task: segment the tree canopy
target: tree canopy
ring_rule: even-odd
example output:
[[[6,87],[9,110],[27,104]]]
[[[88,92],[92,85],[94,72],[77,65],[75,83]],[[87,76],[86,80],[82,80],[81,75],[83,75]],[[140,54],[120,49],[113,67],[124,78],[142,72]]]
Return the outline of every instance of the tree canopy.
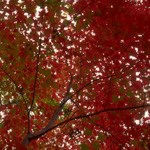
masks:
[[[0,149],[51,149],[68,149],[95,150],[104,149],[109,150],[114,149],[148,150],[150,146],[150,61],[150,4],[148,1],[108,0],[1,0],[0,3]]]

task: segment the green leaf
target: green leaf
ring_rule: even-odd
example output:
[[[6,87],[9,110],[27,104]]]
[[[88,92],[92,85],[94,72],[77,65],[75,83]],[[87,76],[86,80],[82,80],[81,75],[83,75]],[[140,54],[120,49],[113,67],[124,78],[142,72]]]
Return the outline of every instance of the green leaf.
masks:
[[[97,116],[93,116],[95,117],[91,118],[91,122],[94,122],[99,120],[99,117]]]
[[[90,150],[88,145],[83,143],[80,145],[81,149],[82,150]]]
[[[96,150],[100,150],[99,142],[97,141],[96,140],[93,144],[94,149]]]
[[[118,96],[114,95],[112,97],[112,102],[114,102],[115,103],[119,101],[119,100]]]
[[[69,14],[75,13],[74,12],[74,8],[72,6],[68,4],[69,8],[68,9]]]
[[[45,76],[51,76],[51,71],[49,69],[45,70],[47,69],[43,69],[42,72]]]
[[[0,128],[4,127],[3,126],[3,123],[0,123]]]
[[[73,90],[77,90],[78,89],[78,85],[77,84],[73,84],[72,86]]]
[[[53,0],[47,0],[48,4],[49,3],[53,2]]]
[[[125,93],[125,90],[122,86],[120,89],[120,93]]]
[[[129,89],[127,92],[127,96],[130,97],[134,96],[133,95],[133,94]]]
[[[102,142],[107,138],[105,134],[101,132],[100,132],[98,136],[98,140],[101,140]]]
[[[58,106],[60,104],[58,102],[51,98],[46,98],[41,100],[43,101],[43,102],[52,106]]]
[[[131,145],[132,143],[134,147],[137,147],[139,142],[139,141],[135,139],[131,141]]]
[[[88,136],[92,135],[92,130],[88,129],[89,128],[86,128],[85,133],[85,135],[89,135]]]

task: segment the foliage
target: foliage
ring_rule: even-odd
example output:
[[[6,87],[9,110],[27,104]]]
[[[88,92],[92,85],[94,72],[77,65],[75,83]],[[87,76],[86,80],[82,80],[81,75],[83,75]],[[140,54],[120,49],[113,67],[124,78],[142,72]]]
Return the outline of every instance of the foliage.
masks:
[[[131,149],[148,150],[150,146],[150,139],[149,112],[150,103],[149,99],[150,85],[150,64],[149,60],[150,34],[150,11],[149,2],[145,1],[109,0],[9,0],[11,1],[1,0],[0,5],[0,117],[0,149],[70,149],[95,150],[104,149],[108,150],[113,149]]]

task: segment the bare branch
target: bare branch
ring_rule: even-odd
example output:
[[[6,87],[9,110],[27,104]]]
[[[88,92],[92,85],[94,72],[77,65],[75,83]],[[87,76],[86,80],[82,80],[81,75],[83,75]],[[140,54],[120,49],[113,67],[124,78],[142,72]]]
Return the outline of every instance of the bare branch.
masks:
[[[127,107],[114,108],[110,108],[98,111],[97,112],[86,115],[87,114],[83,115],[74,117],[64,121],[54,126],[50,126],[46,127],[39,132],[35,134],[30,134],[24,139],[23,144],[24,145],[28,145],[30,141],[31,141],[40,137],[50,131],[62,125],[74,120],[85,118],[91,117],[105,112],[120,111],[130,110],[139,109],[143,108],[150,107],[150,104],[146,104],[148,105],[131,106]]]
[[[41,48],[41,40],[39,40],[39,46],[37,54],[36,66],[35,75],[33,89],[33,95],[30,107],[28,111],[28,135],[30,132],[30,113],[33,107],[34,102],[35,100],[36,86],[38,75],[39,67],[39,63]]]
[[[49,131],[54,125],[55,121],[58,119],[59,115],[65,104],[69,99],[70,90],[72,85],[73,79],[72,75],[68,86],[67,91],[65,95],[63,100],[62,101],[59,106],[54,113],[51,119],[48,123],[42,130],[37,133],[33,134],[32,133],[28,133],[28,134],[25,138],[22,143],[24,144],[22,145],[28,145],[32,138],[33,139],[37,138],[43,135]]]
[[[31,105],[29,111],[30,112],[32,110],[35,98],[36,89],[36,85],[38,76],[39,64],[40,55],[41,47],[41,40],[39,40],[39,46],[37,54],[36,66],[35,75],[33,89],[33,95]]]
[[[86,118],[94,116],[105,112],[121,111],[130,110],[140,109],[143,108],[150,107],[150,104],[143,104],[145,105],[133,106],[126,107],[114,108],[110,108],[101,110],[94,113],[93,113],[86,115],[77,116],[73,118],[71,118],[62,122],[58,124],[52,128],[51,129],[51,130],[58,127],[59,126],[65,123],[78,119]]]

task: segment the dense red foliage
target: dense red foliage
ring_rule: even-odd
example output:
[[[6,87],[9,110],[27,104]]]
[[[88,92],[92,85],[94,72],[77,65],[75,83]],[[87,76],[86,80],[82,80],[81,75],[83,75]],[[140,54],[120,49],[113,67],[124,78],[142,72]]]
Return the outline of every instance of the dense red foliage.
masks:
[[[132,150],[148,150],[150,147],[150,122],[149,113],[150,103],[149,99],[150,93],[150,48],[150,5],[148,1],[138,2],[123,0],[19,0],[1,0],[0,5],[0,149],[51,149],[63,149],[100,150],[98,149],[109,150],[129,149]]]

